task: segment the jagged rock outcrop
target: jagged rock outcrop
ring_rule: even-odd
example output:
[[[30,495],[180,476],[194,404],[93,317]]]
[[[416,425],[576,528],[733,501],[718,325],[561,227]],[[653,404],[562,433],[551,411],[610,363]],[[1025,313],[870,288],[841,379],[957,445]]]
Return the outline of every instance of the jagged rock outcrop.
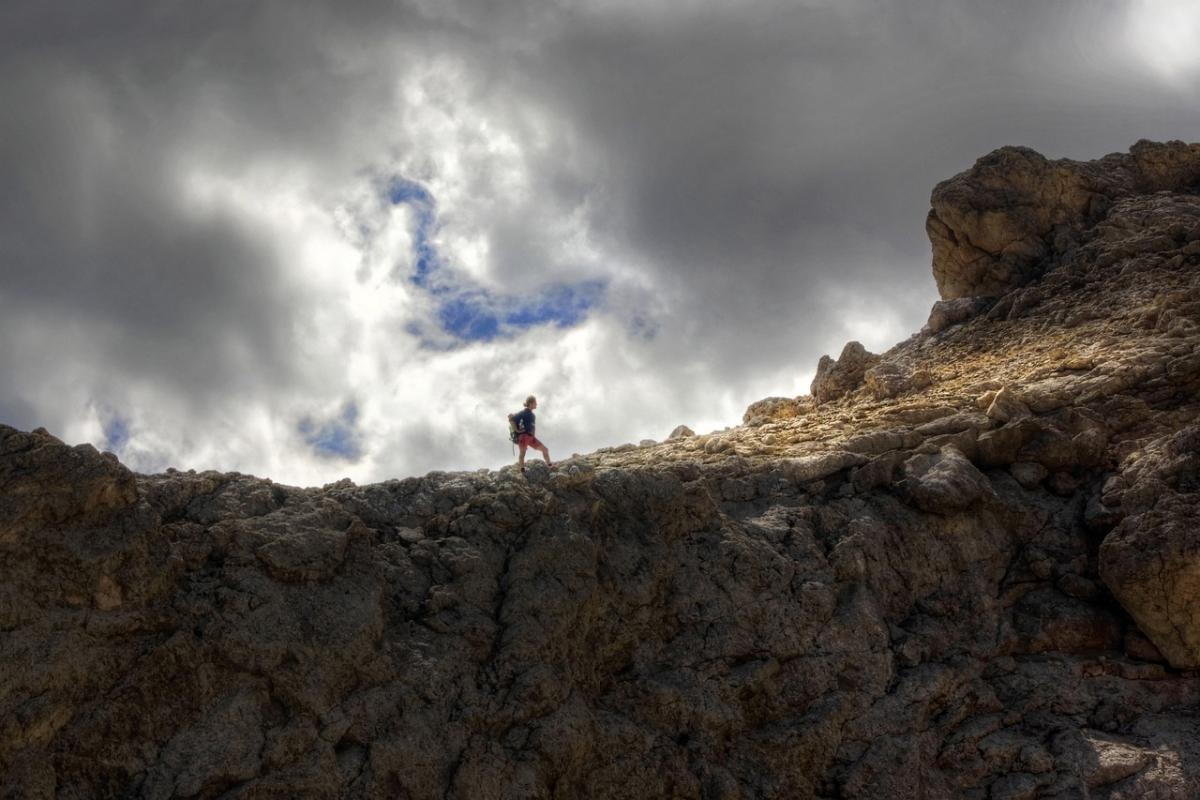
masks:
[[[882,400],[892,398],[928,387],[932,381],[929,371],[919,368],[915,369],[901,362],[882,362],[864,372],[863,384],[869,393],[877,400]]]
[[[1026,147],[1004,147],[978,160],[971,169],[937,185],[933,191],[926,227],[934,249],[933,270],[942,299],[1002,295],[1024,284],[1076,246],[1083,231],[1104,219],[1114,202],[1125,197],[1192,190],[1200,181],[1200,144],[1142,142],[1135,144],[1129,154],[1113,154],[1097,161],[1050,160]],[[1142,242],[1153,248],[1158,243]]]
[[[926,332],[937,333],[951,326],[969,319],[988,307],[988,302],[985,298],[977,297],[960,297],[953,299],[936,301],[932,308],[925,327]]]
[[[812,396],[804,396],[796,398],[770,397],[751,404],[743,414],[743,424],[752,426],[765,423],[774,419],[778,419],[799,417],[812,410],[814,403]]]
[[[0,464],[0,541],[13,541],[25,533],[42,529],[72,518],[79,524],[101,524],[133,506],[138,496],[135,476],[112,456],[102,457],[90,444],[69,448],[41,429],[29,434],[9,430],[0,441],[0,452],[4,457]]]
[[[821,357],[810,389],[811,395],[817,404],[825,403],[844,396],[853,391],[863,384],[867,370],[879,361],[878,357],[868,351],[856,340],[847,343],[836,361],[827,355]]]
[[[693,437],[697,434],[689,427],[681,424],[672,430],[668,436],[668,440],[673,440]]]
[[[768,399],[731,430],[609,449],[521,475],[512,469],[301,489],[219,472],[135,476],[94,449],[0,427],[0,772],[4,796],[546,798],[1194,798],[1200,777],[1200,620],[1196,612],[1200,470],[1200,199],[1189,146],[1138,144],[1132,153],[1078,166],[1006,148],[939,190],[943,198],[988,198],[978,215],[938,216],[960,243],[1043,242],[984,253],[1011,272],[985,267],[960,279],[993,297],[875,357],[857,348],[823,371],[822,398]],[[1044,244],[1049,219],[1069,244]]]

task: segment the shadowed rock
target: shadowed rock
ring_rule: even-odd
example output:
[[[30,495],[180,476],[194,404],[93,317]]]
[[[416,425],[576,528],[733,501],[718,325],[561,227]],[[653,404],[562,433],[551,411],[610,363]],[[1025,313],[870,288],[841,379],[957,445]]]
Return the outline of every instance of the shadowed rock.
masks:
[[[810,390],[812,396],[818,404],[838,399],[853,391],[863,384],[867,369],[877,363],[878,357],[866,351],[862,344],[856,341],[851,341],[845,345],[839,357],[836,361],[826,355],[821,358]]]
[[[67,446],[41,429],[29,434],[3,427],[0,431],[0,541],[13,542],[30,531],[70,522],[80,526],[99,524],[130,508],[137,499],[137,487],[133,474],[110,455],[104,458],[91,445]]]
[[[1105,582],[1162,654],[1177,668],[1200,667],[1200,534],[1196,528],[1200,513],[1200,427],[1192,426],[1150,447],[1123,472],[1121,497],[1110,497],[1108,501],[1119,505],[1126,516],[1104,541],[1100,551],[1100,571]]]

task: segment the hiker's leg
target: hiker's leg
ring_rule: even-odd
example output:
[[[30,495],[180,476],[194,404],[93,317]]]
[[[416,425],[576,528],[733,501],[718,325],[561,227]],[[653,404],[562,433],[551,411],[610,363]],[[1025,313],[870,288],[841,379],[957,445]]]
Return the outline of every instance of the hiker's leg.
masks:
[[[521,470],[524,471],[524,465],[526,453],[528,445],[526,442],[522,442],[518,445],[519,449],[519,458],[518,463]]]
[[[543,456],[545,462],[548,466],[551,465],[551,461],[549,452],[547,447],[539,442],[539,449]]]

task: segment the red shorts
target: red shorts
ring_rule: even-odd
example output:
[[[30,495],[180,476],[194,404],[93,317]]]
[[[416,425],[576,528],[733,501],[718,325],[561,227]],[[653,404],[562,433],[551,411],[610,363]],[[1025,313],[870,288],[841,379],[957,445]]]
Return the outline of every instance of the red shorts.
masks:
[[[517,443],[521,448],[532,447],[535,449],[542,449],[544,446],[534,435],[524,433],[519,435]]]

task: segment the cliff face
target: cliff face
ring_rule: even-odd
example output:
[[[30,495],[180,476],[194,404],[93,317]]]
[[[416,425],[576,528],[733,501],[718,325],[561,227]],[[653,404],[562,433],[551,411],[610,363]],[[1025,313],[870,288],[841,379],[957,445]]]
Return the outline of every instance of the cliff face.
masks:
[[[605,450],[544,470],[438,474],[373,485],[298,489],[232,473],[133,475],[107,454],[0,426],[0,769],[6,796],[22,797],[939,798],[1192,798],[1200,791],[1200,530],[1200,146],[1142,144],[1089,164],[1050,162],[1031,151],[1003,148],[935,189],[929,227],[942,297],[924,331],[880,356],[850,345],[838,360],[824,359],[810,397],[768,399],[751,407],[741,428]]]

